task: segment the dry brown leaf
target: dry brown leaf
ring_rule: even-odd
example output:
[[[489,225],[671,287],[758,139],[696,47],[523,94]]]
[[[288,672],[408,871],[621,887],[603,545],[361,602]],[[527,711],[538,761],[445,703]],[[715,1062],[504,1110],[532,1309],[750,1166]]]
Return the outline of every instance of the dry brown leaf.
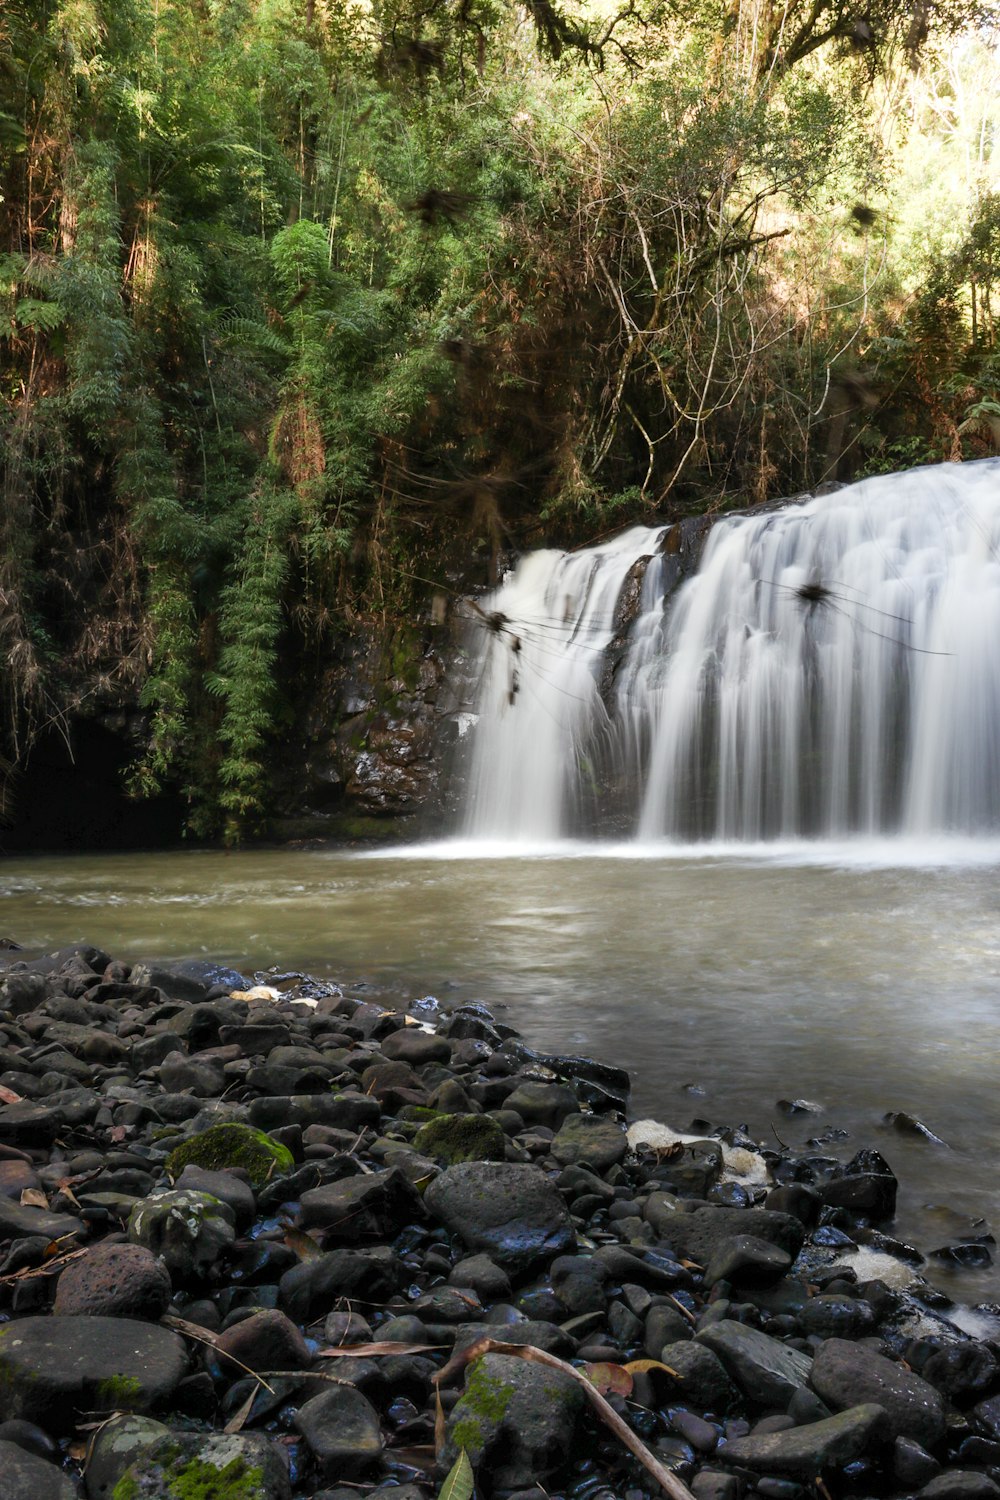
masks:
[[[623,1368],[631,1374],[644,1374],[654,1370],[658,1370],[666,1373],[677,1380],[681,1379],[679,1372],[659,1360],[651,1359],[642,1359],[628,1362]]]
[[[298,1256],[299,1260],[305,1262],[317,1259],[324,1254],[322,1247],[312,1236],[301,1230],[289,1227],[284,1234],[284,1243]]]
[[[582,1370],[595,1389],[603,1395],[613,1393],[625,1397],[631,1396],[633,1389],[633,1375],[623,1366],[607,1362],[584,1363]]]
[[[434,1435],[435,1451],[440,1461],[443,1457],[446,1440],[446,1416],[441,1398],[440,1387],[435,1377],[434,1385],[435,1397],[435,1430]]]
[[[23,1096],[21,1096],[14,1091],[4,1086],[0,1086],[0,1102],[7,1104],[15,1104],[23,1101]]]
[[[241,1406],[225,1425],[223,1431],[227,1434],[236,1434],[240,1432],[249,1416],[254,1403],[259,1393],[260,1387],[255,1387]]]
[[[44,1192],[37,1188],[28,1187],[22,1190],[19,1203],[23,1206],[31,1206],[45,1209],[49,1208],[49,1201]]]

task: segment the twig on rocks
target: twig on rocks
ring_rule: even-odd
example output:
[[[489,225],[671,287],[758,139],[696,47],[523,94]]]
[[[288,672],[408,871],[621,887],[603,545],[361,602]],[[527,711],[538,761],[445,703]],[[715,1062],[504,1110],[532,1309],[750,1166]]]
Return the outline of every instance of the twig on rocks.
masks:
[[[220,1358],[226,1358],[249,1375],[256,1379],[273,1395],[274,1391],[260,1373],[252,1369],[235,1356],[218,1347],[218,1336],[201,1327],[173,1314],[165,1314],[160,1320],[162,1324],[197,1342],[201,1343],[213,1349]]]
[[[89,1247],[83,1247],[53,1256],[36,1267],[23,1267],[15,1272],[0,1276],[0,1285],[55,1274],[63,1269],[68,1262],[76,1259],[86,1254]]]
[[[490,1352],[511,1356],[557,1369],[579,1384],[600,1417],[658,1483],[671,1500],[694,1500],[692,1493],[680,1479],[662,1464],[619,1416],[583,1373],[567,1362],[534,1346],[511,1344],[487,1338],[483,1338],[454,1356],[432,1379],[438,1394],[436,1437],[440,1454],[443,1447],[444,1425],[440,1393],[440,1385],[478,1358]]]
[[[674,1308],[693,1326],[697,1324],[697,1317],[678,1299],[670,1293],[666,1293],[667,1298]]]

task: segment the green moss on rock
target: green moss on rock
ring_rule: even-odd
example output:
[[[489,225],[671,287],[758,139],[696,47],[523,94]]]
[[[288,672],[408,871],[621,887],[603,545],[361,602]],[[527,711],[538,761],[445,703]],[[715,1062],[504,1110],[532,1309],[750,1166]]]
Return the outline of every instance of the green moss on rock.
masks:
[[[231,1122],[212,1126],[207,1130],[191,1137],[173,1150],[167,1160],[166,1167],[171,1178],[176,1179],[185,1167],[192,1164],[207,1170],[246,1169],[255,1188],[263,1186],[275,1172],[290,1170],[295,1163],[291,1152],[264,1132],[240,1123]]]
[[[502,1422],[515,1391],[490,1373],[483,1359],[479,1359],[471,1367],[466,1377],[465,1388],[455,1415],[456,1419],[449,1434],[449,1446],[458,1449],[465,1449],[473,1464],[477,1463]]]
[[[264,1493],[262,1470],[238,1456],[221,1468],[195,1457],[180,1464],[172,1474],[165,1469],[159,1480],[165,1487],[155,1491],[165,1500],[259,1500]],[[142,1485],[130,1469],[120,1480],[113,1491],[113,1500],[139,1500],[143,1493]]]
[[[133,1411],[144,1407],[145,1400],[142,1384],[137,1377],[115,1374],[101,1381],[97,1389],[97,1396],[102,1408],[120,1411]]]
[[[449,1166],[468,1161],[503,1161],[505,1153],[505,1136],[497,1121],[487,1116],[467,1114],[459,1115],[446,1114],[437,1117],[421,1127],[413,1141],[417,1150]]]

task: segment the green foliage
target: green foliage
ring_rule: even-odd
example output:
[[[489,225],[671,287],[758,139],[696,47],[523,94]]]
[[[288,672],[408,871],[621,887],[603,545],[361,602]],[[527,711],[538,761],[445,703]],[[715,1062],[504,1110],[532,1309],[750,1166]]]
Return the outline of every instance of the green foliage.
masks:
[[[194,834],[237,838],[267,818],[271,770],[292,708],[282,684],[295,664],[328,648],[348,618],[379,617],[388,639],[425,585],[461,563],[485,582],[509,545],[596,535],[638,516],[760,500],[849,471],[997,447],[995,312],[1000,210],[990,158],[1000,96],[995,51],[969,23],[987,14],[979,0],[936,0],[927,7],[877,0],[860,19],[848,0],[740,7],[707,2],[647,7],[498,0],[388,0],[377,8],[322,0],[239,0],[198,8],[172,0],[9,0],[0,23],[0,346],[3,350],[0,645],[7,667],[0,760],[20,760],[33,734],[87,694],[110,706],[141,701],[149,731],[131,778],[137,796],[179,786]]]

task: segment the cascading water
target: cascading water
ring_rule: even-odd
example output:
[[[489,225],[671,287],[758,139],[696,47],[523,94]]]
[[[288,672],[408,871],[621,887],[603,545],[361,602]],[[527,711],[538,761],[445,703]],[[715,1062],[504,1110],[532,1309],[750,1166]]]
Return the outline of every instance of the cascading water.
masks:
[[[637,528],[585,553],[532,553],[476,611],[479,655],[466,832],[475,836],[543,839],[608,830],[644,838],[746,840],[867,833],[983,833],[1000,827],[1000,460],[880,477],[776,511],[723,518],[711,529],[697,572],[675,589],[677,528]]]

